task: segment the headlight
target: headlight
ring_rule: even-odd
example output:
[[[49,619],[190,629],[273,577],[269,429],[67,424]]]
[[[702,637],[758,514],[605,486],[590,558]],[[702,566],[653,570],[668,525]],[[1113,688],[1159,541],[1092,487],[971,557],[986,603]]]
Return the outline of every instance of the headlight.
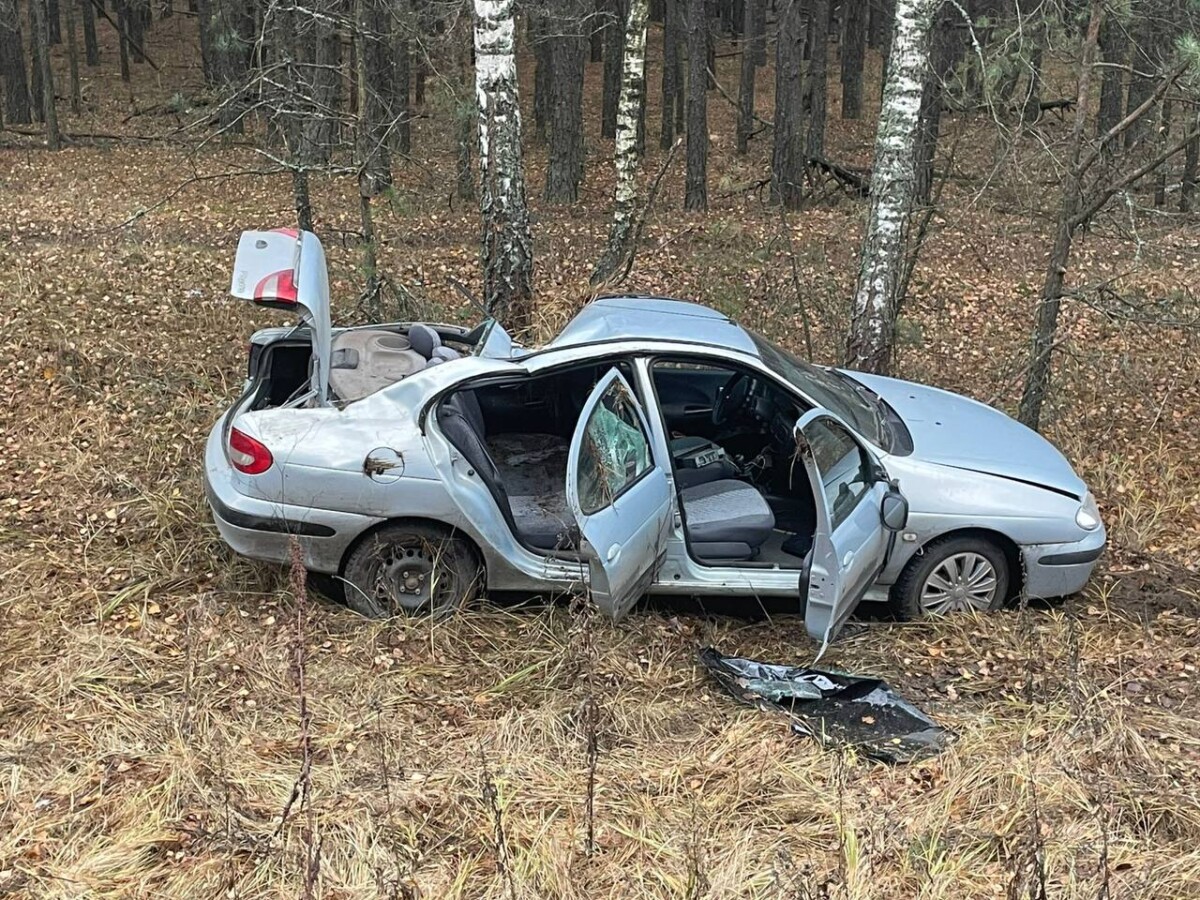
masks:
[[[1102,524],[1097,504],[1093,495],[1088,492],[1075,516],[1075,522],[1081,528],[1088,531],[1094,531]]]

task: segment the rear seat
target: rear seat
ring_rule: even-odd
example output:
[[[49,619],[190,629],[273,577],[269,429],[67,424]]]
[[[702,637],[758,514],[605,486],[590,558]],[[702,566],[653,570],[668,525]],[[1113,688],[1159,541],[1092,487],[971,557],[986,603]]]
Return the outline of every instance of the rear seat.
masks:
[[[487,437],[484,416],[474,391],[464,390],[457,392],[442,404],[438,413],[438,422],[447,437],[461,453],[508,513],[522,542],[539,549],[550,550],[574,549],[577,545],[577,526],[566,503],[565,486],[568,445],[562,437],[546,434],[509,434]]]

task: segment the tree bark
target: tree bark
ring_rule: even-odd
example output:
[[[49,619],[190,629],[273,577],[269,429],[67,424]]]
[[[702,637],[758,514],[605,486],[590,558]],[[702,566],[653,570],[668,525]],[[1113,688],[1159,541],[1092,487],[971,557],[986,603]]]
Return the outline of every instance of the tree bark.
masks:
[[[39,19],[36,7],[40,0],[28,0],[27,7],[29,33],[31,106],[34,119],[40,123],[45,123],[44,90],[44,78],[41,60],[46,42],[41,39],[42,30],[38,23]]]
[[[411,152],[411,118],[410,98],[412,77],[412,57],[408,35],[408,21],[403,15],[408,2],[402,2],[398,11],[401,15],[388,21],[392,36],[391,46],[393,86],[389,97],[392,141],[391,146],[396,153],[407,157]]]
[[[602,95],[601,137],[614,138],[616,133],[618,109],[621,88],[622,66],[622,57],[624,42],[621,24],[624,20],[624,11],[627,0],[608,0],[606,7],[607,22],[605,26]]]
[[[604,40],[607,21],[607,17],[602,0],[594,0],[588,24],[589,59],[590,63],[599,63],[603,61],[604,55]]]
[[[886,374],[890,367],[899,297],[898,290],[904,265],[904,240],[915,194],[915,157],[921,101],[929,62],[932,19],[941,0],[896,0],[893,38],[877,133],[871,182],[870,209],[862,250],[846,357],[848,368]]]
[[[75,6],[76,0],[65,0],[65,21],[68,49],[68,58],[70,89],[70,110],[75,115],[80,115],[82,103],[75,16]]]
[[[1104,134],[1121,120],[1124,108],[1124,91],[1122,67],[1127,63],[1128,42],[1125,30],[1115,17],[1106,17],[1099,35],[1099,47],[1106,65],[1101,76],[1101,87],[1100,100],[1096,120],[1096,134]]]
[[[829,30],[831,9],[829,0],[809,0],[812,42],[811,59],[808,82],[809,116],[806,144],[806,154],[810,157],[823,157],[824,153],[828,87],[827,82]]]
[[[1134,29],[1130,60],[1133,70],[1127,90],[1126,116],[1154,93],[1159,65],[1159,49],[1157,45],[1160,30],[1157,16],[1144,14],[1137,17]],[[1128,149],[1139,143],[1146,134],[1147,117],[1143,116],[1124,132],[1124,146]]]
[[[510,328],[523,329],[531,323],[533,261],[521,145],[521,129],[515,49],[514,0],[473,0],[477,99],[479,110],[479,152],[481,179],[482,257],[485,304],[496,316],[503,317]]]
[[[535,68],[534,79],[534,100],[533,104],[535,132],[540,138],[545,138],[549,119],[549,111],[551,104],[552,63],[550,43],[551,39],[547,32],[547,16],[543,13],[531,11],[528,17],[527,35],[533,51]]]
[[[1033,46],[1030,54],[1028,86],[1022,101],[1022,122],[1027,125],[1035,123],[1041,117],[1042,75],[1044,49],[1047,35],[1046,12],[1041,5],[1041,0],[1022,0],[1021,5],[1029,6],[1028,17],[1033,20],[1030,30],[1030,40]]]
[[[1081,163],[1086,125],[1092,100],[1092,80],[1100,30],[1105,14],[1104,0],[1092,0],[1090,18],[1081,53],[1074,123],[1070,139],[1070,160],[1063,179],[1054,243],[1049,258],[1039,302],[1028,371],[1019,407],[1018,420],[1036,430],[1040,427],[1041,413],[1050,382],[1052,349],[1055,341],[1064,283],[1071,253],[1074,231],[1078,226],[1077,217],[1081,204]]]
[[[49,38],[48,43],[51,46],[56,46],[62,44],[61,18],[59,4],[59,0],[47,0],[44,7],[47,17],[47,25]]]
[[[743,15],[743,27],[741,47],[741,63],[736,130],[736,149],[739,154],[745,154],[748,150],[748,142],[754,130],[754,118],[756,70],[752,45],[757,28],[757,15],[761,7],[756,0],[742,0],[744,6]]]
[[[17,5],[18,0],[0,0],[0,74],[4,90],[4,118],[11,124],[26,124],[32,121],[28,80],[26,72],[20,21]]]
[[[82,9],[82,28],[83,32],[86,64],[90,67],[98,66],[100,62],[100,56],[96,32],[95,13],[91,0],[80,0]]]
[[[625,28],[620,101],[614,155],[616,178],[613,220],[606,248],[591,277],[592,285],[608,281],[633,253],[634,221],[638,203],[638,174],[642,157],[637,138],[646,90],[645,68],[647,19],[649,10],[649,0],[629,0],[629,10]]]
[[[34,29],[33,40],[37,47],[37,63],[39,67],[42,91],[43,117],[45,128],[47,147],[52,150],[61,149],[61,136],[58,125],[53,76],[49,54],[50,36],[46,14],[45,0],[32,0],[31,5],[34,17]]]
[[[954,28],[958,12],[951,3],[943,3],[935,16],[931,44],[931,61],[923,89],[915,163],[915,178],[914,207],[927,207],[931,199],[934,176],[934,165],[940,133],[940,121],[943,109],[944,85],[953,69],[955,61]]]
[[[377,195],[392,184],[391,163],[388,144],[389,96],[393,77],[388,40],[388,15],[383,0],[355,0],[354,8],[356,37],[358,41],[356,79],[358,100],[357,107],[357,162],[359,169],[360,195],[367,198]]]
[[[707,109],[707,55],[708,33],[705,0],[688,0],[688,14],[687,153],[684,208],[689,211],[703,211],[707,209],[707,164],[708,142]]]
[[[843,0],[843,26],[841,50],[840,77],[842,88],[841,119],[859,119],[862,114],[862,72],[865,59],[866,27],[865,14],[865,0]]]
[[[679,31],[678,0],[664,0],[663,33],[663,66],[661,78],[661,116],[660,147],[665,150],[672,146],[675,139],[677,98],[681,90],[679,42]]]
[[[1200,137],[1195,137],[1186,143],[1182,176],[1179,207],[1181,212],[1186,213],[1191,211],[1196,188],[1198,163],[1200,163]],[[1193,117],[1193,130],[1200,130],[1200,117]]]
[[[800,147],[800,131],[803,113],[803,75],[802,70],[806,30],[802,8],[802,0],[780,0],[776,54],[775,106],[772,161],[771,200],[789,209],[799,208],[803,194],[803,176],[806,161]]]
[[[129,82],[131,77],[129,43],[128,39],[129,29],[129,11],[128,0],[113,0],[119,28],[118,42],[119,46],[119,70],[122,81]],[[205,27],[202,19],[201,28]],[[209,42],[210,48],[212,43],[210,38]]]
[[[766,65],[767,57],[767,41],[766,37],[767,27],[767,0],[751,0],[755,11],[754,16],[756,27],[751,40],[751,48],[755,66],[762,67]]]
[[[567,14],[549,19],[552,36],[550,43],[551,73],[550,81],[551,101],[549,112],[549,156],[544,198],[547,203],[573,203],[577,201],[579,185],[583,174],[582,98],[586,51],[586,38],[581,27],[583,20],[582,9],[577,5],[568,9]]]

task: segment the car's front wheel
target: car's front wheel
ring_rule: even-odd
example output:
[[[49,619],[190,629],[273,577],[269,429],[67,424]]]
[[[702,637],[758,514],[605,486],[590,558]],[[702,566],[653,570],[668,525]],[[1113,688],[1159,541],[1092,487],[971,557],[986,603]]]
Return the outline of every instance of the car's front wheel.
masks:
[[[434,526],[421,523],[399,524],[383,526],[369,535],[351,553],[343,572],[345,601],[350,608],[367,617],[384,618],[407,614],[446,616],[475,597],[483,588],[483,570],[474,548],[466,541]]]
[[[958,612],[989,611],[1001,608],[1007,600],[1011,576],[1009,563],[1003,551],[993,543],[982,538],[969,536],[950,537],[932,542],[910,561],[891,591],[891,602],[896,612],[905,619]]]

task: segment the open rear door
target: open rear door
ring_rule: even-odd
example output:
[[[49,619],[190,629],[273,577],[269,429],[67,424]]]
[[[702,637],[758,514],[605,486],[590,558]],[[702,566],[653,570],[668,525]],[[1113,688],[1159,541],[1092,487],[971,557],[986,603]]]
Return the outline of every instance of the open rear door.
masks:
[[[653,459],[646,419],[630,386],[615,368],[600,379],[584,406],[570,446],[567,473],[566,496],[582,537],[581,547],[589,565],[591,594],[598,606],[614,618],[621,616],[644,594],[654,578],[665,554],[671,511],[671,491],[665,471]]]
[[[816,508],[816,527],[811,559],[805,570],[806,585],[801,586],[806,595],[805,622],[809,635],[822,643],[818,659],[853,611],[882,568],[887,553],[888,535],[881,516],[882,499],[890,486],[879,478],[880,466],[846,426],[827,411],[817,407],[801,417],[795,427],[796,447],[812,486]]]
[[[309,326],[312,336],[314,366],[311,385],[319,405],[327,403],[332,335],[329,285],[325,256],[321,243],[312,232],[284,228],[271,231],[246,231],[240,236],[229,293],[235,297],[273,308],[296,311]]]

